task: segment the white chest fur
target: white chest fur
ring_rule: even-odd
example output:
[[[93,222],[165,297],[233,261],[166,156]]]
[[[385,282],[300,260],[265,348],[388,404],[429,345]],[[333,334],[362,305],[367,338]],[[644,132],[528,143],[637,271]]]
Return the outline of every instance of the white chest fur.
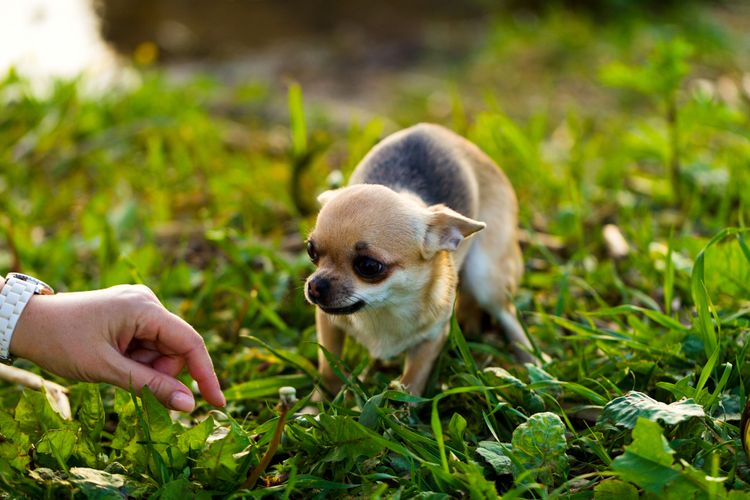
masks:
[[[350,336],[366,347],[373,358],[386,359],[394,357],[426,340],[435,338],[442,330],[446,321],[450,318],[450,309],[444,318],[425,324],[420,324],[414,319],[420,317],[420,311],[409,308],[390,308],[386,310],[363,311],[353,315],[349,319],[349,327],[345,330]]]

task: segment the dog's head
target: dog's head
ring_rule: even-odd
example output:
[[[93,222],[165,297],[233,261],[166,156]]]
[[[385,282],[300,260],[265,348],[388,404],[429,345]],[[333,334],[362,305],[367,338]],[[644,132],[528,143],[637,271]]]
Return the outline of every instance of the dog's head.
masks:
[[[442,205],[426,206],[418,197],[405,193],[398,193],[382,185],[361,184],[323,193],[319,198],[322,208],[307,242],[307,251],[317,270],[306,280],[305,293],[307,300],[329,314],[350,314],[365,308],[376,308],[396,304],[406,296],[418,294],[430,280],[433,261],[439,252],[456,250],[463,239],[484,228],[485,224],[466,217]]]

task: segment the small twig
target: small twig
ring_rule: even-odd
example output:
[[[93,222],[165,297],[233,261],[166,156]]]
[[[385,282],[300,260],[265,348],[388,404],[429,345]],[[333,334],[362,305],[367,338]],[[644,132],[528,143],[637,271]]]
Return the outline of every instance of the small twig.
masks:
[[[35,390],[40,390],[43,386],[51,400],[54,409],[65,419],[71,420],[71,409],[69,400],[67,396],[67,388],[56,383],[47,380],[40,376],[26,370],[10,366],[0,364],[0,379],[5,380],[11,383],[23,385]]]
[[[243,484],[241,488],[248,489],[252,489],[271,461],[280,443],[282,434],[284,428],[287,413],[297,401],[296,396],[296,389],[292,387],[283,387],[279,389],[280,402],[277,407],[279,411],[279,418],[274,433],[267,450],[257,467],[252,470],[247,479]]]

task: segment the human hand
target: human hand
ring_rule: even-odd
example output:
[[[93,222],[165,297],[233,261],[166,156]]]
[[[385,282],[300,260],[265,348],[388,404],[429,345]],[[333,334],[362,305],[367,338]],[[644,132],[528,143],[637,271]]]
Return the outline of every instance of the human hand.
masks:
[[[122,285],[101,290],[32,297],[18,322],[10,344],[10,354],[31,360],[50,372],[68,378],[91,382],[107,382],[128,390],[132,387],[138,393],[145,384],[166,407],[181,411],[191,411],[195,404],[192,391],[174,377],[186,366],[207,401],[216,406],[225,406],[225,400],[202,338],[189,324],[166,309],[149,288],[141,285]]]

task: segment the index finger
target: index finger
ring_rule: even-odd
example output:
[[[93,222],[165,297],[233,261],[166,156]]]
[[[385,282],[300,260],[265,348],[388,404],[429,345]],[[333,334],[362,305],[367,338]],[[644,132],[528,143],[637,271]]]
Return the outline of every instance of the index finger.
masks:
[[[168,311],[162,307],[160,316],[154,319],[149,333],[143,331],[155,344],[157,349],[162,352],[180,356],[184,358],[190,375],[197,383],[201,393],[208,402],[215,406],[224,406],[226,402],[203,339],[188,323],[178,316]]]

